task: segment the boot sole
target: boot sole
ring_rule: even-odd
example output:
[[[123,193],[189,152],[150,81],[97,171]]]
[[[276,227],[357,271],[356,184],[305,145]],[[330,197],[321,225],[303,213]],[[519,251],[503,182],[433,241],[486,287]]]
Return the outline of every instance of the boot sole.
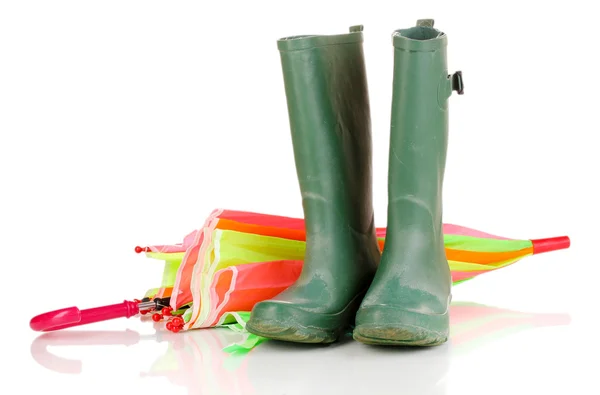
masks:
[[[252,324],[247,323],[246,328],[250,333],[270,339],[297,343],[318,344],[332,343],[338,340],[341,334],[341,331],[330,331],[318,328],[303,327],[287,325],[273,321],[259,321],[255,320]]]
[[[353,338],[360,342],[371,345],[410,346],[421,347],[441,345],[447,341],[449,336],[449,314],[448,310],[443,314],[435,314],[431,315],[387,306],[372,306],[361,310],[357,314],[357,324],[353,332]]]
[[[353,337],[355,340],[368,345],[406,346],[424,347],[441,345],[448,340],[448,335],[424,328],[407,325],[389,326],[364,325],[356,328],[353,333]]]

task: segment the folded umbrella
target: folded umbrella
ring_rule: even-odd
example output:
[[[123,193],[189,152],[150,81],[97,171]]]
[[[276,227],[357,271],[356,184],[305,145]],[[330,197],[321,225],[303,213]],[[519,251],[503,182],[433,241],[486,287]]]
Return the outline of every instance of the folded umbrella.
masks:
[[[117,318],[151,313],[154,321],[166,321],[166,328],[174,332],[198,328],[224,326],[243,332],[250,312],[256,303],[273,297],[293,284],[301,273],[305,250],[305,232],[303,219],[240,211],[218,209],[212,212],[201,229],[191,232],[179,244],[136,247],[135,251],[165,262],[161,286],[147,291],[143,299],[85,310],[72,307],[38,315],[31,320],[30,327],[37,331],[52,331]],[[567,248],[571,245],[567,236],[544,239],[522,240],[505,238],[458,225],[443,224],[445,247],[454,285],[478,276],[510,265],[527,256]],[[377,228],[377,235],[381,249],[385,248],[386,228]],[[263,340],[251,337],[245,346],[251,347]]]

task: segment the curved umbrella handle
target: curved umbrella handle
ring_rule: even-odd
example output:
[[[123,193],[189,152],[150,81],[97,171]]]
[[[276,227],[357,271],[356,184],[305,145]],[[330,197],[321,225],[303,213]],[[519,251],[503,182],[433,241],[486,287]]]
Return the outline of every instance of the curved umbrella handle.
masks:
[[[83,310],[76,307],[71,307],[53,311],[38,315],[31,319],[30,326],[34,331],[51,331],[103,321],[124,317],[128,318],[139,313],[141,307],[137,302],[125,301],[121,303]]]

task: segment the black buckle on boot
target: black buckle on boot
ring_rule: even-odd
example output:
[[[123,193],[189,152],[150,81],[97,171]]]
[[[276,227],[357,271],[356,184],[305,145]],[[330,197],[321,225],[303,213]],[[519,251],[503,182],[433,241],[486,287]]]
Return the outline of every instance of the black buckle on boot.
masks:
[[[462,73],[461,71],[456,72],[450,76],[452,80],[452,90],[456,91],[461,96],[464,92],[464,85]]]

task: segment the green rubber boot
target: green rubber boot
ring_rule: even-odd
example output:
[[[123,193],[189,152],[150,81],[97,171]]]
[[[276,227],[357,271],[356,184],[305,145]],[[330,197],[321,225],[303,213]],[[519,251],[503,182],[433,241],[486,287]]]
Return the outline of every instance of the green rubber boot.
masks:
[[[362,43],[363,39],[362,26],[350,27],[350,33],[330,36],[298,36],[281,39],[278,43],[282,64],[296,168],[302,197],[306,231],[306,253],[302,272],[297,282],[273,299],[256,304],[246,327],[250,333],[273,339],[303,343],[332,343],[354,323],[356,312],[371,282],[380,258],[380,253],[376,238],[372,202],[372,150],[370,110]]]
[[[446,158],[448,126],[447,100],[454,89],[462,93],[462,77],[459,71],[452,76],[448,75],[446,61],[447,36],[433,27],[433,20],[420,20],[415,27],[398,30],[393,34],[393,43],[395,47],[391,131],[389,158],[387,234],[380,265],[372,284],[358,311],[353,335],[356,340],[369,344],[426,346],[444,343],[449,335],[449,308],[451,297],[451,276],[445,253],[442,226],[442,189]]]

